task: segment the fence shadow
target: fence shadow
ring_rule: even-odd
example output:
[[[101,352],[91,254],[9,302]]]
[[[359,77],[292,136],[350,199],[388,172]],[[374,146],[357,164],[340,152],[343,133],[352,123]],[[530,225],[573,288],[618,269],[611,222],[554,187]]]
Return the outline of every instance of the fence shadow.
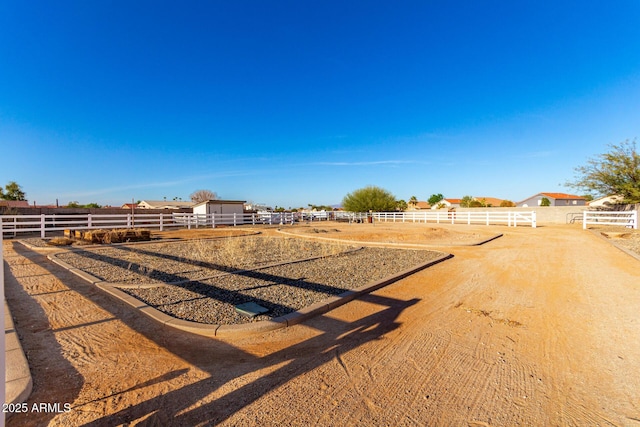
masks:
[[[230,343],[221,340],[206,338],[173,329],[138,314],[123,302],[115,300],[78,278],[68,277],[64,284],[123,322],[130,328],[182,359],[194,367],[208,373],[207,378],[174,390],[137,403],[118,412],[100,417],[87,426],[121,425],[139,419],[139,425],[212,425],[222,422],[271,391],[341,355],[380,337],[399,326],[397,319],[405,309],[417,303],[419,299],[403,300],[370,294],[359,299],[375,305],[377,310],[350,323],[327,316],[321,316],[305,322],[306,327],[312,328],[318,333],[309,339],[302,339],[262,356],[256,356]],[[213,399],[207,397],[235,379],[274,366],[279,367],[251,381]],[[41,377],[46,375],[36,370],[36,379],[44,387],[61,388],[60,381],[66,381],[64,376],[51,380]],[[53,274],[59,274],[62,269],[45,258],[38,264]],[[165,381],[183,375],[181,371],[158,376],[149,383]],[[106,395],[101,399],[109,399],[118,394],[125,393],[129,389]],[[270,334],[289,334],[290,330],[284,329]],[[80,384],[76,386],[75,396],[69,396],[72,402],[77,397]],[[75,409],[92,402],[76,402]],[[29,300],[28,295],[24,295],[19,300]],[[21,253],[28,253],[29,249],[21,249]],[[267,336],[257,336],[257,341]],[[204,403],[194,408],[199,401]],[[48,353],[48,357],[59,357]]]
[[[30,294],[20,283],[19,278],[31,278],[27,276],[15,276],[9,261],[4,260],[5,297],[10,308],[14,323],[15,329],[19,336],[23,351],[27,357],[33,381],[33,388],[27,406],[31,408],[32,403],[46,402],[55,403],[73,402],[78,396],[84,384],[84,380],[72,364],[63,356],[62,349],[55,336],[57,331],[52,329],[49,319],[39,303],[35,298],[39,294]],[[25,424],[19,420],[28,414],[9,414],[7,416],[7,426]],[[37,413],[38,423],[46,424],[54,418],[55,413]],[[39,265],[48,261],[44,255],[31,254],[30,261]],[[64,387],[59,387],[59,378],[65,378]]]

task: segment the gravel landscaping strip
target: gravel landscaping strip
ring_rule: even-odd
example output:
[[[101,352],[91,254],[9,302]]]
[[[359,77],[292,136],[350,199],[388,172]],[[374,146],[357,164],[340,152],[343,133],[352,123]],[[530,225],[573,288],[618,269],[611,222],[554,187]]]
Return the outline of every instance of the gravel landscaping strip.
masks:
[[[275,318],[301,309],[315,303],[395,274],[443,255],[436,251],[380,248],[364,248],[356,251],[357,246],[330,244],[296,239],[256,237],[230,239],[226,244],[219,241],[187,241],[151,244],[142,246],[122,246],[88,250],[76,250],[56,255],[63,261],[108,282],[126,285],[121,290],[159,310],[180,319],[209,324],[242,324]],[[235,312],[235,305],[251,301],[269,309],[268,313],[251,318]],[[300,260],[321,256],[321,258],[272,266],[274,263]],[[179,285],[166,284],[181,281]],[[148,287],[151,283],[159,286]]]
[[[618,226],[610,226],[608,227],[591,227],[592,231],[599,233],[612,242],[640,256],[640,230],[627,228]]]

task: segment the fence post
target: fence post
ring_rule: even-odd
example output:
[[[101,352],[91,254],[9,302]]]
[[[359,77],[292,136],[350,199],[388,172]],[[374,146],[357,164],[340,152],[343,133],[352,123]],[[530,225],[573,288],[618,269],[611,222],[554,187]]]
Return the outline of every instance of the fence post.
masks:
[[[255,225],[255,213],[253,213],[252,216],[252,225],[256,226]]]
[[[534,211],[532,211],[532,228],[537,228],[537,219],[536,212]]]
[[[87,216],[87,225],[89,229],[92,228],[92,216],[93,215],[89,214]]]
[[[468,225],[472,224],[471,223],[471,211],[468,211]]]
[[[45,214],[41,214],[41,238],[45,238]]]
[[[587,228],[587,221],[588,211],[585,210],[583,213],[583,230],[586,230]]]
[[[163,220],[164,214],[162,213],[160,213],[160,223],[159,225],[160,231],[163,231],[163,222],[164,224]]]
[[[636,229],[638,229],[638,212],[639,211],[636,210],[632,211],[633,224],[633,228]]]
[[[129,212],[127,215],[127,228],[132,228],[131,223],[131,215]]]
[[[215,213],[213,213],[212,216],[212,228],[216,228],[215,219]]]
[[[234,212],[233,215],[234,215],[233,218],[233,223],[234,227],[237,225],[236,218],[237,213]]]
[[[488,210],[486,213],[486,225],[488,226],[490,222],[489,215],[490,217],[489,212]]]

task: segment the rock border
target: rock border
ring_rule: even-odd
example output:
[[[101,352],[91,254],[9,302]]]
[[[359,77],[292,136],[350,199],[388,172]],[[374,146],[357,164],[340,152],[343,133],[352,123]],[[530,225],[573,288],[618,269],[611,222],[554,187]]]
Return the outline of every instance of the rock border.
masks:
[[[301,234],[284,231],[278,229],[277,232],[281,234],[314,240],[314,239],[344,243],[369,246],[386,247],[390,246],[394,247],[419,248],[453,247],[460,246],[480,246],[503,236],[503,233],[496,234],[480,241],[471,243],[453,244],[431,244],[409,243],[385,242],[376,242],[360,241],[343,239],[317,236],[308,236]]]
[[[604,236],[601,231],[599,231],[596,229],[587,229],[597,237],[605,241],[639,261],[640,261],[640,254],[638,254],[617,243],[611,239]]]

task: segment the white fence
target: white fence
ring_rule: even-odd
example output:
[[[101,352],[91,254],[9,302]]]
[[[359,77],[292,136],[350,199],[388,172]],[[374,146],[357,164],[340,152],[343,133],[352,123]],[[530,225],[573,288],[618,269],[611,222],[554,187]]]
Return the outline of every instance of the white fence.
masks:
[[[624,226],[629,228],[638,229],[638,211],[634,210],[635,211],[584,211],[583,216],[583,229],[586,229],[588,225],[611,225]]]
[[[536,228],[536,212],[486,211],[452,212],[426,211],[422,212],[385,213],[376,212],[372,213],[330,212],[321,217],[296,213],[216,214],[167,213],[159,214],[98,214],[76,215],[0,215],[0,228],[3,233],[16,235],[20,233],[39,233],[43,239],[47,233],[68,230],[106,229],[129,228],[156,228],[162,231],[174,227],[186,228],[213,227],[220,225],[236,226],[266,224],[277,225],[292,224],[299,221],[333,220],[355,222],[396,222],[468,224],[477,224],[494,225],[499,224],[511,226],[526,225]]]
[[[253,225],[262,224],[292,224],[296,219],[293,213],[253,214],[198,214],[184,213],[150,214],[130,214],[97,214],[75,215],[0,215],[0,227],[3,234],[32,233],[39,233],[43,239],[47,233],[58,232],[69,229],[74,230],[131,228],[156,228],[162,231],[174,227],[184,228],[213,227],[220,225],[228,225],[235,226],[249,224]]]
[[[509,226],[528,225],[536,229],[536,212],[496,211],[473,211],[457,212],[437,211],[424,211],[393,213],[372,213],[374,220],[385,222],[425,222],[459,224],[505,225]]]

